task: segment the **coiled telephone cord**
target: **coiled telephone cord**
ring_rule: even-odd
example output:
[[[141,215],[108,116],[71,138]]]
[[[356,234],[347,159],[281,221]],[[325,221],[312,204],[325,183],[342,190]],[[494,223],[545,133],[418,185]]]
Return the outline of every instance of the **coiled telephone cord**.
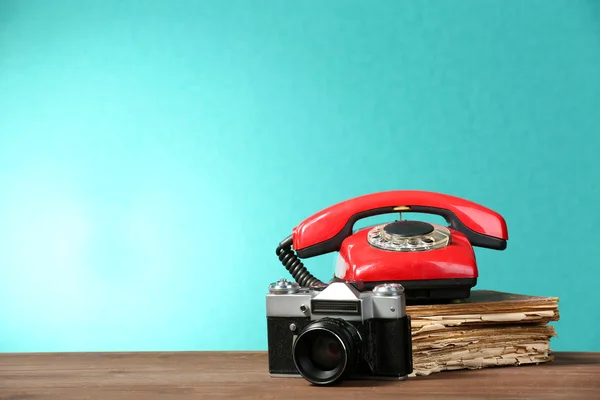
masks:
[[[303,264],[297,256],[292,248],[292,236],[290,235],[277,246],[276,253],[280,261],[292,276],[297,283],[302,287],[309,287],[316,284],[322,284],[324,283],[312,275]]]

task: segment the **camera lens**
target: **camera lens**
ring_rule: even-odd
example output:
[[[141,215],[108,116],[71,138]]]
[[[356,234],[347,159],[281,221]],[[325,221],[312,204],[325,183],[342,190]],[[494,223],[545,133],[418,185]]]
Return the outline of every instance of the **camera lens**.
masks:
[[[354,326],[341,319],[326,318],[310,324],[301,332],[294,343],[293,354],[296,367],[301,375],[310,382],[321,385],[330,384],[353,372],[360,357],[360,335]]]

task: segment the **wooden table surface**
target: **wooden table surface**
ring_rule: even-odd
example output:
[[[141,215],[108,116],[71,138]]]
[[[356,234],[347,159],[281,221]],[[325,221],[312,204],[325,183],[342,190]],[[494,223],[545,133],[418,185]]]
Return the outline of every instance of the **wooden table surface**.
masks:
[[[600,353],[556,353],[555,361],[545,364],[515,367],[499,367],[480,370],[443,372],[424,377],[411,378],[406,381],[345,381],[334,387],[311,386],[303,378],[269,378],[265,352],[187,352],[157,353],[84,353],[0,354],[0,400],[97,399],[126,400],[135,399],[327,399],[426,399],[430,398],[465,399],[499,398],[506,399],[544,398],[561,399],[600,399]]]

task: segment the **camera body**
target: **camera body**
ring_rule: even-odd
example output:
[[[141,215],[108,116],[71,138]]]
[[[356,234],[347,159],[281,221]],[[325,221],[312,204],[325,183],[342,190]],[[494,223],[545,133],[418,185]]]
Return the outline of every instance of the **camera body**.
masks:
[[[406,313],[405,289],[398,283],[380,284],[371,291],[360,291],[354,283],[342,282],[315,285],[308,288],[301,288],[297,283],[282,279],[270,285],[266,300],[268,343],[268,358],[269,370],[272,377],[292,376],[303,377],[313,384],[322,385],[331,384],[343,379],[388,379],[405,380],[412,371],[412,347],[410,318]]]

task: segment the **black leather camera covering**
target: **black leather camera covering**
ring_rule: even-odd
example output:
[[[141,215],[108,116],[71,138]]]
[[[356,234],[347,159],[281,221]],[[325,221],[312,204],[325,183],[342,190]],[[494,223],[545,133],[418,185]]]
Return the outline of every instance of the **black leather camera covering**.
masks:
[[[413,368],[412,357],[412,342],[410,316],[397,319],[370,319],[365,322],[359,321],[345,321],[358,329],[363,339],[361,346],[361,360],[357,370],[345,378],[358,377],[362,378],[375,377],[401,377],[412,373]],[[293,346],[294,336],[299,334],[311,322],[309,317],[267,317],[269,370],[272,375],[299,375],[293,359]],[[297,327],[295,331],[290,330],[291,323]]]

